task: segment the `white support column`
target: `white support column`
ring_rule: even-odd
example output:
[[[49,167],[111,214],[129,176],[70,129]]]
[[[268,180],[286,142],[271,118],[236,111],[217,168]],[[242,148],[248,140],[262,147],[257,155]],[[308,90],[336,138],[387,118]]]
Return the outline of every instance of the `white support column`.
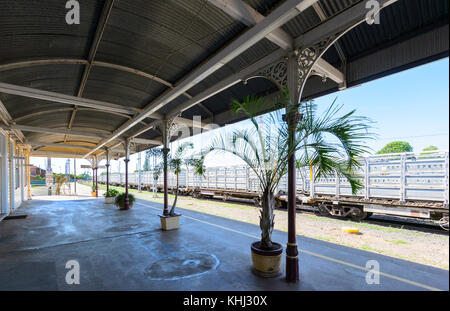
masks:
[[[20,160],[18,161],[19,165],[19,183],[21,199],[21,202],[24,202],[25,198],[24,188],[25,184],[24,182],[25,178],[24,173],[25,172],[24,167],[24,156],[23,151],[21,148],[20,155]]]
[[[10,194],[10,212],[12,212],[15,208],[15,174],[15,167],[14,148],[14,144],[12,140],[8,136],[9,148],[9,159],[10,179],[10,188],[9,186]]]
[[[0,168],[1,174],[1,208],[0,210],[1,214],[7,214],[9,206],[9,178],[8,174],[9,170],[8,148],[8,144],[7,142],[8,138],[6,135],[0,134],[0,138],[1,160],[1,170]]]

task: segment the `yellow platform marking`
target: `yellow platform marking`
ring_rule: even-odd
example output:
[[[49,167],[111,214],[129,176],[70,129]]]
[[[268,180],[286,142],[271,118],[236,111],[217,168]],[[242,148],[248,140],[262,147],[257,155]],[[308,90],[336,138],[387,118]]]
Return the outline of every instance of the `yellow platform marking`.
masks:
[[[372,270],[358,265],[341,260],[326,256],[315,253],[310,251],[300,249],[297,251],[316,257],[343,265],[368,272],[370,271],[373,272]],[[387,273],[381,272],[380,270],[379,274],[388,278],[392,279],[408,284],[412,285],[432,291],[443,291],[443,290],[413,281],[400,277]],[[257,239],[261,238],[260,237],[236,230],[223,226],[212,223],[195,218],[189,216],[183,215],[183,217],[190,219],[219,228],[232,232]],[[160,211],[160,208],[156,208],[152,206],[140,203],[137,204],[151,208]]]

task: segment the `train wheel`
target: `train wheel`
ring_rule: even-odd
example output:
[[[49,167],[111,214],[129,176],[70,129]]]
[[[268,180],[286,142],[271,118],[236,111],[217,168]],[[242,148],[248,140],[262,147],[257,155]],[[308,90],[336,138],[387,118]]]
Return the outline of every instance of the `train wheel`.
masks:
[[[317,209],[316,212],[317,215],[322,216],[329,216],[330,214],[330,213],[325,204],[320,204]]]
[[[443,229],[447,231],[449,231],[449,216],[445,216],[443,217],[437,222],[440,226]]]
[[[360,221],[365,219],[369,217],[368,213],[363,211],[362,206],[361,208],[357,207],[355,207],[352,212],[351,215],[351,219],[356,221]]]

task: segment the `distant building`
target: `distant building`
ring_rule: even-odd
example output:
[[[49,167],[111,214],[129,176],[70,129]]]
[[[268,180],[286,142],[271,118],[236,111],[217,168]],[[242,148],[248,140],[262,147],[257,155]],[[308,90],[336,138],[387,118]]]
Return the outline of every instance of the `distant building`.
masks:
[[[46,170],[40,168],[35,166],[30,166],[30,175],[32,176],[36,176],[45,177],[46,173]]]

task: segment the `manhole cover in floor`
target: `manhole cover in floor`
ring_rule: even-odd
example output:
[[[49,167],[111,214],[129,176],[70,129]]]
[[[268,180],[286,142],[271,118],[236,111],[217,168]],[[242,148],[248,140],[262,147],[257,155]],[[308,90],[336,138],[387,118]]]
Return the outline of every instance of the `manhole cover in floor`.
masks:
[[[146,268],[144,271],[145,276],[153,280],[175,280],[197,276],[205,273],[213,269],[216,269],[219,264],[218,258],[213,254],[195,252],[197,253],[189,253],[178,256],[171,257],[154,263]]]
[[[136,229],[141,227],[143,225],[135,224],[130,224],[132,225],[117,226],[111,227],[104,231],[109,232],[125,232],[132,231]]]

